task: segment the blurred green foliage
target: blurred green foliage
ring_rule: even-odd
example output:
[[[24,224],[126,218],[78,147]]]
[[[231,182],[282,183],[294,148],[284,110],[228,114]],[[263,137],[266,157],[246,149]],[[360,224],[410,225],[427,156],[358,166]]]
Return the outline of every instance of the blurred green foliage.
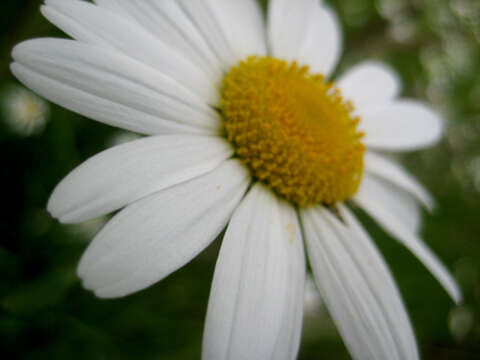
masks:
[[[59,180],[82,161],[111,145],[118,131],[52,105],[50,120],[42,133],[28,137],[15,133],[4,119],[0,122],[0,142],[3,164],[0,168],[4,198],[1,208],[0,281],[0,354],[3,359],[198,359],[210,284],[219,245],[218,241],[187,266],[152,288],[124,299],[104,301],[83,290],[75,274],[76,263],[91,237],[102,221],[76,226],[61,226],[44,211],[49,194]],[[369,219],[362,217],[383,252],[397,279],[415,327],[424,359],[444,359],[471,360],[480,358],[480,242],[480,141],[480,2],[476,0],[329,0],[338,13],[344,30],[345,50],[339,73],[357,62],[370,58],[383,60],[396,68],[404,83],[404,95],[429,101],[445,114],[448,130],[445,140],[435,149],[403,156],[402,160],[432,191],[438,202],[438,210],[432,215],[427,215],[423,233],[425,240],[453,271],[464,291],[465,303],[456,308],[440,287],[415,258],[384,233]],[[1,92],[16,82],[9,73],[10,51],[14,44],[27,38],[43,36],[64,36],[40,16],[40,0],[5,0],[0,3],[1,68]],[[350,359],[345,348],[325,312],[320,310],[306,318],[300,359]]]

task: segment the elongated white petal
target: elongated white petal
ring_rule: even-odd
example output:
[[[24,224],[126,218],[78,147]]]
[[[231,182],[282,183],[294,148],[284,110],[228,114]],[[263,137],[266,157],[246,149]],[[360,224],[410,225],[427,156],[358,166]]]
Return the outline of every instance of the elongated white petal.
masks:
[[[273,56],[291,61],[296,60],[302,65],[309,65],[313,72],[322,73],[328,76],[334,69],[339,59],[342,47],[341,34],[337,19],[333,12],[316,0],[301,0],[297,1],[285,0],[273,0],[269,2],[268,26],[269,46]]]
[[[359,64],[353,67],[339,78],[337,85],[341,90],[343,97],[353,102],[359,114],[362,115],[362,110],[367,110],[373,106],[380,106],[389,103],[399,95],[401,90],[401,84],[400,80],[396,74],[391,68],[384,64],[379,62],[368,61]]]
[[[194,63],[193,59],[188,59],[141,27],[135,22],[129,20],[110,10],[79,0],[47,0],[46,5],[42,7],[42,12],[49,20],[75,39],[113,49],[146,64],[165,74],[202,97],[211,104],[216,105],[218,101],[218,92],[215,85],[204,71]]]
[[[378,203],[383,207],[388,209],[398,220],[398,221],[410,231],[417,234],[421,228],[421,210],[419,205],[411,195],[397,186],[388,182],[384,179],[368,173],[364,173],[360,187],[356,195],[356,198],[368,198]]]
[[[181,8],[177,0],[164,0],[160,1],[144,0],[97,0],[96,2],[99,6],[115,12],[131,21],[135,22],[163,42],[175,49],[185,57],[192,59],[208,72],[215,76],[220,76],[220,71],[221,67],[220,63],[206,41]]]
[[[95,218],[117,210],[139,199],[166,188],[191,179],[212,170],[225,160],[232,155],[233,150],[229,144],[221,138],[180,135],[149,137],[118,146],[105,151],[88,160],[67,176],[56,188],[49,201],[48,208],[51,214],[65,223],[80,222]]]
[[[111,11],[123,16],[128,17],[128,13],[120,4],[118,0],[93,0],[93,2],[99,6],[103,7],[107,9],[112,10]]]
[[[256,184],[236,211],[227,230],[216,267],[210,298],[207,316],[203,347],[203,359],[230,360],[240,359],[259,360],[295,360],[298,349],[301,327],[305,270],[304,253],[300,231],[294,209],[288,204],[277,199],[275,195],[261,185]]]
[[[434,200],[428,191],[417,181],[402,167],[386,157],[373,152],[367,152],[365,155],[365,166],[367,171],[371,174],[373,174],[387,180],[393,184],[398,186],[412,195],[428,209],[432,211],[435,205]]]
[[[11,66],[11,70],[18,80],[31,89],[51,101],[68,109],[103,123],[118,127],[127,130],[144,134],[172,134],[179,133],[202,134],[211,134],[211,130],[199,127],[195,127],[164,120],[128,107],[124,105],[88,93],[38,73],[25,66],[14,62]]]
[[[265,30],[264,26],[263,17],[257,1],[253,0],[206,0],[200,1],[182,0],[178,0],[179,4],[195,25],[208,43],[227,70],[241,60],[250,55],[257,55],[264,56],[266,52]]]
[[[104,113],[110,110],[110,116],[96,119],[113,125],[137,129],[147,133],[169,132],[176,128],[199,128],[199,132],[219,133],[220,121],[218,114],[201,99],[159,72],[132,59],[111,50],[97,47],[71,40],[51,39],[38,39],[24,42],[14,48],[12,55],[16,62],[13,67],[16,75],[30,87],[51,100],[87,116],[92,114],[91,108],[93,104],[82,103],[92,98],[96,99],[95,103],[105,103]],[[128,115],[139,113],[140,117],[129,119],[130,124],[123,124],[121,114],[115,115],[125,109],[129,109]],[[35,81],[41,78],[47,78],[44,85]],[[84,94],[75,99],[73,95],[79,93]],[[64,91],[66,87],[71,90]],[[95,110],[99,112],[101,107]]]
[[[353,358],[361,360],[366,359],[378,360],[391,359],[416,359],[415,343],[406,343],[407,336],[404,331],[409,331],[408,340],[412,339],[410,326],[406,329],[396,322],[399,317],[397,313],[398,307],[390,303],[390,297],[397,294],[391,292],[391,286],[377,281],[379,275],[376,271],[382,271],[384,276],[388,275],[378,258],[378,254],[364,258],[359,252],[356,234],[350,231],[325,209],[319,208],[312,208],[307,210],[303,210],[301,215],[305,231],[310,261],[317,285],[334,320]]]
[[[101,230],[87,250],[80,263],[78,273],[87,289],[93,290],[97,296],[104,298],[121,297],[145,288],[162,279],[186,264],[213,241],[226,225],[231,215],[247,188],[249,181],[248,171],[236,160],[229,160],[214,171],[201,177],[154,194],[129,206],[118,214]]]
[[[355,241],[349,241],[344,243],[347,250],[358,265],[368,282],[369,287],[379,303],[385,310],[400,353],[403,353],[405,359],[418,359],[419,355],[414,333],[406,309],[392,275],[388,267],[376,246],[368,234],[347,207],[342,204],[339,204],[340,213],[349,229],[356,235]]]
[[[379,195],[378,188],[374,194],[373,190],[376,186],[371,186],[369,191],[361,191],[355,196],[354,201],[376,220],[387,232],[403,244],[424,264],[456,302],[461,301],[461,292],[456,282],[447,269],[417,235],[397,216],[396,209],[392,207],[392,203],[382,201],[383,195]]]
[[[372,111],[362,114],[360,126],[365,131],[366,135],[363,141],[368,148],[379,149],[393,151],[408,151],[432,146],[440,140],[443,134],[443,128],[442,121],[439,115],[423,103],[411,100],[402,100],[391,103],[379,108],[372,109]]]
[[[309,65],[310,69],[313,73],[319,73],[328,76],[332,74],[336,67],[340,58],[342,50],[342,37],[340,24],[335,13],[330,9],[324,6],[316,6],[313,11],[313,18],[308,28],[297,60],[302,64]]]
[[[263,56],[267,55],[266,30],[263,13],[257,0],[244,0],[240,1],[234,0],[205,0],[204,5],[212,14],[222,30],[225,38],[232,48],[234,56],[233,62],[229,65],[233,65],[251,55]],[[185,3],[189,0],[180,0]]]
[[[289,59],[298,55],[302,44],[314,17],[314,10],[317,5],[314,0],[302,0],[294,2],[287,0],[273,0],[269,1],[268,18],[268,32],[270,49],[273,56],[284,58],[288,55]]]

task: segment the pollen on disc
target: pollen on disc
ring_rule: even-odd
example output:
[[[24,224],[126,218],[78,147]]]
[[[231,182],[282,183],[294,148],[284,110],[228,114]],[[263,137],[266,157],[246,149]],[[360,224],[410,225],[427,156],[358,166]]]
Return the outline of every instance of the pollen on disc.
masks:
[[[280,196],[297,205],[304,206],[319,204],[333,205],[337,202],[346,200],[355,194],[361,181],[365,148],[361,141],[363,135],[357,128],[359,119],[352,115],[353,106],[342,98],[340,92],[332,83],[326,82],[324,76],[310,73],[308,67],[300,67],[296,64],[268,57],[251,57],[231,69],[224,79],[222,85],[221,111],[227,136],[235,147],[237,156],[246,163],[254,177],[263,182]]]

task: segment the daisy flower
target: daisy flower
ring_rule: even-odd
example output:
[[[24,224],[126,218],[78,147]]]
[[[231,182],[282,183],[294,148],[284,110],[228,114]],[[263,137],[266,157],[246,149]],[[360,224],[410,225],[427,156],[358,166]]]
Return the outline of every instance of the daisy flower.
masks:
[[[419,359],[413,329],[392,276],[368,234],[350,209],[353,204],[364,210],[422,261],[456,302],[461,296],[453,277],[419,238],[420,206],[433,207],[431,196],[404,170],[380,152],[414,150],[431,146],[442,137],[442,125],[439,116],[422,102],[399,98],[400,81],[388,67],[376,62],[359,63],[333,82],[331,76],[342,50],[341,33],[334,13],[316,0],[270,0],[266,22],[256,0],[95,0],[95,4],[77,0],[46,0],[42,14],[74,39],[36,39],[19,44],[13,51],[12,71],[20,81],[52,102],[98,121],[148,136],[107,150],[80,165],[57,186],[47,206],[52,215],[64,223],[78,223],[120,210],[97,235],[82,258],[77,272],[86,287],[102,298],[121,297],[143,289],[163,279],[198,255],[226,228],[213,279],[204,332],[203,359],[296,359],[300,341],[307,258],[319,292],[354,359]]]

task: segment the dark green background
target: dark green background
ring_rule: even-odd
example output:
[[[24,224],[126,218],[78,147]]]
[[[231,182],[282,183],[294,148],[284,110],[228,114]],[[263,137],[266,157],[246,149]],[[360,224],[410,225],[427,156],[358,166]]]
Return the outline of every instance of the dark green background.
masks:
[[[96,123],[53,105],[50,120],[42,133],[29,137],[18,135],[0,118],[1,177],[2,183],[0,265],[0,356],[4,359],[199,359],[203,324],[219,241],[186,267],[150,289],[124,299],[109,301],[101,301],[82,289],[75,275],[75,267],[91,236],[86,226],[63,226],[52,220],[44,209],[48,196],[58,181],[82,161],[109,146],[118,130]],[[445,140],[435,148],[402,156],[405,165],[428,186],[440,204],[434,215],[426,215],[423,233],[425,240],[453,271],[465,293],[465,304],[457,310],[441,288],[416,259],[367,219],[366,223],[392,268],[403,294],[417,334],[424,359],[480,359],[480,285],[479,274],[480,244],[478,240],[480,229],[480,3],[476,0],[443,1],[439,0],[338,0],[330,2],[340,16],[345,36],[345,52],[339,71],[367,58],[383,59],[397,70],[405,84],[404,95],[427,100],[446,114],[448,130]],[[0,93],[17,81],[9,74],[10,51],[14,44],[27,38],[45,36],[64,36],[40,16],[38,0],[3,0],[0,4],[0,32],[1,40]],[[307,319],[299,359],[349,359],[348,353],[325,313],[321,310]],[[464,335],[449,329],[449,322],[457,319],[460,312],[468,315],[473,322]]]

